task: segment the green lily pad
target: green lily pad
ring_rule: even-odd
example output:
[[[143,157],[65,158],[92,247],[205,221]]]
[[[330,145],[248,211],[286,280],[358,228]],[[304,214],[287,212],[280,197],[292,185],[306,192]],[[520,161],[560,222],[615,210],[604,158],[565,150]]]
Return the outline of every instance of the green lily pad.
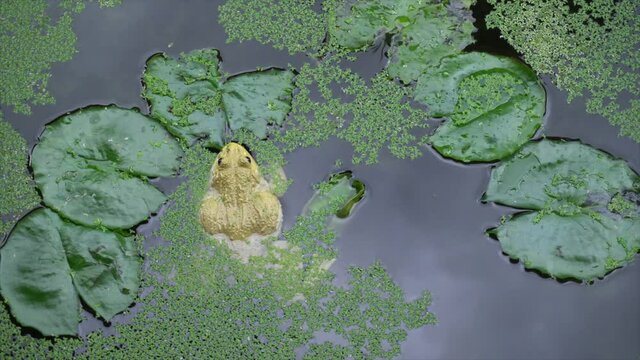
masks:
[[[109,320],[116,314],[126,309],[134,300],[138,292],[140,260],[136,253],[132,237],[125,237],[110,231],[103,231],[69,223],[63,220],[54,211],[45,208],[32,211],[16,225],[6,244],[0,251],[0,289],[14,316],[23,326],[32,327],[47,336],[75,335],[80,321],[80,302],[78,296],[103,319]]]
[[[346,171],[332,174],[328,181],[322,185],[304,207],[303,214],[308,214],[335,206],[337,200],[339,208],[336,212],[337,218],[345,218],[349,216],[354,206],[361,201],[365,193],[365,187],[364,183],[357,179],[353,179],[352,171]]]
[[[428,106],[430,114],[435,117],[449,117],[430,138],[433,147],[443,156],[466,162],[488,162],[502,159],[514,153],[532,137],[541,125],[545,112],[546,94],[534,72],[524,64],[516,59],[475,52],[444,58],[438,67],[421,75],[417,82],[414,97],[418,101]]]
[[[587,214],[579,214],[571,216],[563,216],[555,214],[546,215],[538,221],[536,213],[530,212],[516,216],[494,230],[493,234],[498,238],[504,252],[514,259],[521,260],[526,268],[536,270],[558,279],[572,279],[590,281],[603,277],[608,273],[631,262],[640,249],[640,219],[612,218],[605,216],[591,216]]]
[[[397,1],[387,0],[366,0],[353,3],[349,2],[335,10],[330,19],[329,33],[331,40],[340,47],[352,50],[364,50],[371,46],[380,35],[387,33],[393,36],[392,45],[388,53],[390,59],[389,74],[400,78],[405,84],[416,80],[423,71],[438,64],[443,57],[458,53],[469,44],[473,42],[472,34],[475,30],[468,5],[462,4],[458,6],[418,2],[414,0]]]
[[[249,129],[260,138],[265,138],[267,125],[272,124],[281,125],[291,108],[294,72],[278,69],[261,70],[244,73],[231,77],[225,81],[220,74],[219,52],[214,49],[203,49],[184,54],[177,60],[170,58],[163,54],[156,54],[148,60],[143,80],[145,87],[143,95],[150,103],[150,115],[162,123],[168,131],[190,146],[199,139],[206,139],[205,146],[218,149],[225,145],[227,129],[235,131],[241,128]]]
[[[600,206],[604,206],[611,197],[626,190],[640,190],[640,178],[625,162],[577,141],[570,141],[543,139],[544,140],[529,143],[511,158],[494,168],[483,200],[518,208],[541,210],[555,203],[571,203],[577,206],[583,206],[604,201]]]
[[[44,203],[65,217],[79,224],[90,226],[100,225],[114,229],[128,229],[142,221],[158,209],[165,200],[165,196],[147,181],[147,177],[170,176],[177,171],[182,151],[178,143],[160,124],[134,110],[122,109],[115,106],[92,106],[63,116],[47,125],[32,153],[31,161],[36,183],[42,194]]]
[[[159,121],[173,134],[190,145],[200,138],[207,138],[209,146],[222,147],[226,121],[222,113],[221,92],[221,76],[219,72],[219,52],[214,49],[203,49],[184,54],[178,59],[172,59],[163,54],[157,54],[148,59],[143,77],[144,87],[143,96],[150,102],[150,115]]]
[[[430,4],[420,9],[414,20],[407,24],[394,39],[394,46],[389,51],[390,61],[388,68],[389,74],[400,79],[403,83],[409,83],[418,79],[421,74],[429,69],[437,66],[442,58],[459,53],[468,45],[473,42],[472,33],[476,30],[470,17],[465,18],[448,10],[444,4]]]
[[[631,262],[640,249],[640,210],[636,196],[640,188],[640,177],[623,162],[605,153],[575,141],[545,140],[529,143],[511,158],[497,166],[492,172],[488,188],[483,200],[530,210],[505,221],[490,233],[498,238],[505,253],[514,259],[521,259],[526,269],[534,269],[558,279],[571,279],[591,281],[603,277],[609,272]]]
[[[274,124],[281,126],[286,116],[291,111],[294,72],[277,69],[268,69],[268,70],[245,73],[230,78],[224,85],[223,99],[224,107],[231,130],[235,131],[243,127],[250,130],[261,139],[266,137],[267,124]]]

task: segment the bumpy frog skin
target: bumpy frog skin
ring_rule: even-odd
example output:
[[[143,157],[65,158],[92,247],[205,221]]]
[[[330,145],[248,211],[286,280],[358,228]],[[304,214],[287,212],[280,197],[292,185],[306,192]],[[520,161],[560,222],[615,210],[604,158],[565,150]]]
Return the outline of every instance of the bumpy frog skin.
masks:
[[[223,147],[216,158],[212,170],[211,188],[200,206],[200,220],[206,231],[213,235],[225,235],[232,240],[243,240],[254,234],[265,236],[273,234],[279,230],[282,217],[281,205],[277,197],[268,191],[269,187],[266,181],[260,174],[258,167],[250,153],[237,143],[229,143]]]

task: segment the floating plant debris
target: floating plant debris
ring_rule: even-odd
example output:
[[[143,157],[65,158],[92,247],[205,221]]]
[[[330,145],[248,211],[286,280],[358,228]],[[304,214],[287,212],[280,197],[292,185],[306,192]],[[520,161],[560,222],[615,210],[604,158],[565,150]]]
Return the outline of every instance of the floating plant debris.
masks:
[[[2,293],[17,321],[24,326],[31,327],[48,336],[76,335],[80,319],[80,298],[103,319],[109,320],[116,314],[126,309],[133,301],[137,295],[141,262],[134,245],[133,236],[123,236],[114,232],[95,229],[73,224],[62,219],[53,211],[45,208],[35,210],[19,221],[5,245],[0,251],[0,286]]]
[[[637,203],[625,198],[626,194],[640,193],[640,177],[623,161],[576,141],[542,140],[529,143],[511,158],[500,164],[493,170],[484,200],[529,210],[516,215],[489,232],[500,240],[504,252],[512,258],[521,260],[526,268],[538,270],[557,279],[571,279],[591,281],[603,277],[612,270],[631,262],[640,249],[640,210]]]
[[[415,89],[415,99],[427,105],[431,116],[448,118],[431,137],[430,141],[436,150],[444,156],[465,162],[490,161],[500,160],[512,154],[530,139],[541,125],[545,110],[545,92],[534,72],[516,59],[475,52],[470,52],[443,59],[438,67],[421,75]]]

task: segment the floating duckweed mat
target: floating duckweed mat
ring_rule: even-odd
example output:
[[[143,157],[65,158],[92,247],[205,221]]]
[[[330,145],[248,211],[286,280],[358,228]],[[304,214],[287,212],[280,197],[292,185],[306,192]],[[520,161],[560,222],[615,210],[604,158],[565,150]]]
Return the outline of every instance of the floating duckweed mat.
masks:
[[[75,45],[76,36],[72,29],[74,13],[80,13],[84,8],[86,0],[64,0],[49,2],[42,0],[2,0],[0,5],[0,67],[2,74],[0,78],[0,104],[12,106],[16,113],[30,114],[32,105],[41,105],[54,103],[54,99],[47,90],[48,81],[51,76],[50,69],[53,63],[69,61],[76,53]],[[48,14],[49,10],[49,3],[58,4],[64,11],[62,15],[56,19],[52,19]],[[119,4],[122,0],[99,0],[100,7],[111,7]]]
[[[289,245],[287,249],[274,239],[267,240],[268,254],[264,257],[253,258],[247,265],[234,258],[230,250],[205,234],[198,220],[200,200],[207,190],[210,166],[216,155],[199,146],[188,150],[183,163],[184,175],[188,181],[180,185],[171,198],[171,204],[162,220],[158,236],[168,241],[168,245],[155,247],[147,251],[140,312],[127,324],[113,324],[118,336],[104,336],[99,332],[91,333],[85,341],[73,338],[37,339],[21,334],[5,310],[0,312],[0,342],[3,355],[10,358],[36,357],[67,358],[82,346],[76,354],[78,358],[159,358],[174,357],[207,358],[293,358],[296,351],[302,351],[305,358],[323,359],[330,355],[344,355],[358,359],[379,357],[390,358],[399,354],[401,342],[406,339],[407,330],[435,323],[435,317],[427,310],[431,300],[427,292],[417,299],[406,303],[403,292],[377,262],[367,268],[351,267],[352,277],[347,288],[335,286],[332,282],[334,276],[327,268],[338,254],[333,245],[335,235],[324,224],[340,206],[342,199],[337,198],[333,207],[298,218],[295,225],[282,235]],[[324,341],[319,334],[336,334],[343,340],[340,344]]]
[[[2,117],[2,112],[0,112],[0,242],[11,228],[19,216],[26,211],[36,207],[40,200],[32,180],[28,172],[27,146],[26,142]]]
[[[625,0],[613,2],[609,0],[588,1],[584,0],[567,1],[560,0],[519,1],[489,0],[494,9],[487,17],[487,26],[500,29],[502,35],[518,52],[522,53],[525,61],[539,74],[548,74],[559,88],[568,91],[569,101],[583,95],[586,99],[587,111],[607,118],[611,124],[620,128],[620,134],[640,143],[640,72],[640,58],[637,54],[640,43],[639,19],[640,3],[635,0]]]

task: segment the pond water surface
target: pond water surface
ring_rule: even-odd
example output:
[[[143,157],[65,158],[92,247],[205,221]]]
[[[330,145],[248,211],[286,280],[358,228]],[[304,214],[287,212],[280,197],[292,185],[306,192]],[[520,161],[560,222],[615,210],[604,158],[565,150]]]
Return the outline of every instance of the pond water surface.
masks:
[[[356,176],[367,184],[368,194],[356,212],[343,227],[337,243],[341,254],[332,268],[341,284],[346,282],[348,265],[368,265],[378,259],[393,278],[405,291],[409,300],[417,298],[425,288],[433,294],[432,310],[439,324],[412,331],[403,346],[401,358],[412,359],[434,358],[443,359],[537,359],[638,358],[640,354],[640,260],[591,285],[583,285],[572,282],[560,283],[523,270],[521,264],[513,264],[501,251],[498,242],[484,235],[484,230],[498,224],[501,216],[514,210],[479,202],[488,181],[491,164],[462,165],[446,160],[427,147],[423,157],[413,161],[396,159],[383,151],[379,164],[372,166],[351,166],[348,161],[352,153],[351,145],[334,139],[319,148],[303,149],[288,155],[287,175],[295,181],[283,198],[285,228],[291,225],[313,192],[311,186],[333,171],[336,159],[342,159]],[[220,49],[225,71],[233,73],[254,69],[258,66],[298,67],[310,60],[252,42],[226,44],[224,30],[217,23],[217,7],[222,1],[127,0],[114,9],[102,9],[91,3],[74,21],[78,53],[70,62],[54,65],[48,88],[57,101],[55,105],[35,107],[31,116],[16,115],[5,109],[5,117],[33,146],[44,125],[63,113],[92,104],[109,104],[146,109],[146,104],[141,98],[141,76],[145,61],[153,53],[164,51],[173,56],[196,48],[213,47]],[[640,145],[617,136],[618,130],[599,117],[587,114],[580,98],[567,106],[566,94],[544,79],[548,95],[548,109],[544,133],[548,136],[575,138],[626,160],[635,171],[640,171]],[[379,71],[386,61],[378,51],[360,56],[353,69],[367,77]],[[481,42],[476,48],[508,52],[494,31],[479,34]],[[168,192],[175,188],[177,181],[160,181],[160,186]],[[139,229],[149,234],[158,223],[154,220]],[[82,327],[86,331],[100,323],[90,321]]]

